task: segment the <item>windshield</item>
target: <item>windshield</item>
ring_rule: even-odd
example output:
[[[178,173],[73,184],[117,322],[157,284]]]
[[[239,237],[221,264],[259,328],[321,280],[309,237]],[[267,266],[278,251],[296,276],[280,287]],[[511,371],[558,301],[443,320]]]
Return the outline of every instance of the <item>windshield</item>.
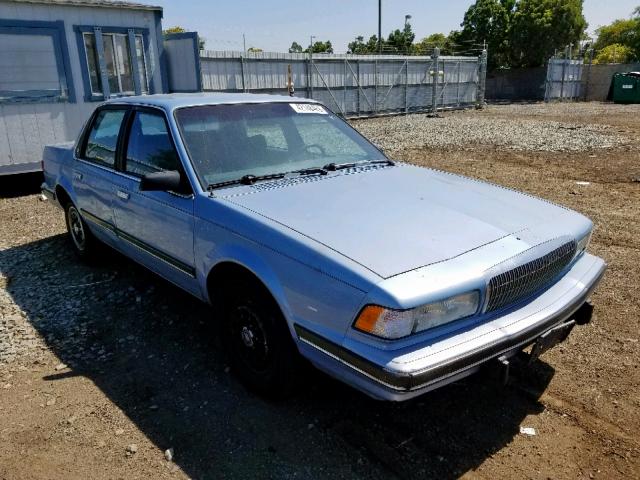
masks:
[[[358,163],[385,159],[384,155],[345,122],[320,105],[299,103],[263,103],[256,104],[211,105],[179,108],[175,115],[183,141],[198,176],[204,188],[208,185],[237,179],[247,175],[259,176],[318,167],[331,163]]]

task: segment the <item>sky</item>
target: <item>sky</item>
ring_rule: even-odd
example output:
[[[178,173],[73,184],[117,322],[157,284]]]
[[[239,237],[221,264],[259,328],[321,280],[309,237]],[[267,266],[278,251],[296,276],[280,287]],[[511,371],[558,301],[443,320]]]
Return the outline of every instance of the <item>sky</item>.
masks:
[[[377,0],[371,0],[207,0],[142,0],[147,3],[161,5],[164,9],[163,28],[180,25],[190,31],[197,31],[206,41],[206,48],[212,50],[243,50],[243,33],[248,47],[257,47],[265,51],[286,52],[293,40],[306,47],[312,34],[316,40],[331,40],[335,53],[345,53],[348,43],[358,35],[363,35],[367,40],[371,34],[377,34]],[[405,15],[411,15],[411,23],[416,36],[416,41],[432,33],[446,33],[459,28],[465,12],[473,0],[382,0],[382,36],[387,36],[390,31],[403,26]],[[588,31],[592,34],[596,28],[618,18],[628,18],[636,6],[640,6],[640,0],[584,0],[584,13],[589,25]]]

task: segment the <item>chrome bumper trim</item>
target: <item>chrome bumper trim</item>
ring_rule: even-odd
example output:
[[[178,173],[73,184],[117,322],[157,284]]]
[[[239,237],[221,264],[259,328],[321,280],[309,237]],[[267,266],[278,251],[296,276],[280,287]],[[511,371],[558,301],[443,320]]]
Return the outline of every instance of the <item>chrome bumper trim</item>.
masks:
[[[399,392],[409,392],[425,388],[435,383],[442,381],[494,359],[510,351],[530,345],[541,335],[552,328],[572,317],[588,299],[604,275],[605,268],[603,267],[587,288],[571,302],[558,311],[545,321],[539,323],[530,328],[510,337],[479,349],[448,362],[436,365],[425,370],[407,373],[390,371],[351,351],[297,324],[294,327],[299,340],[328,355],[360,373],[386,387]]]

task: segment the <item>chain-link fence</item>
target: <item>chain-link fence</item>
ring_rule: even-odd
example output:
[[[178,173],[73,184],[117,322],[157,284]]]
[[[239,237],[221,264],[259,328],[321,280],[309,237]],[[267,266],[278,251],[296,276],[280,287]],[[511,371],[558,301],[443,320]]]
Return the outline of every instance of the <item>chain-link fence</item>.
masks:
[[[583,98],[583,79],[584,61],[581,59],[559,58],[553,57],[548,62],[547,74],[545,84],[545,101],[560,100],[578,100]]]
[[[441,56],[436,48],[432,56],[362,55],[275,53],[251,53],[220,51],[200,51],[202,90],[207,91],[241,92],[286,94],[293,91],[294,96],[316,99],[324,103],[336,112],[346,117],[358,117],[415,112],[434,112],[440,109],[483,105],[484,99],[486,68],[486,51],[479,56]]]

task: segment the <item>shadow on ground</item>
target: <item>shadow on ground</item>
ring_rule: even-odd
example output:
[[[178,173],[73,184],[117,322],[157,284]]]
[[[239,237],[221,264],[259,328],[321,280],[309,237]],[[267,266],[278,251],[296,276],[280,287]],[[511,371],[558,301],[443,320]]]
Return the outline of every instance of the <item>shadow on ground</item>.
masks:
[[[10,281],[8,291],[59,358],[72,370],[44,378],[52,383],[68,376],[82,375],[91,379],[161,451],[173,446],[176,463],[192,478],[390,478],[453,478],[477,466],[512,440],[525,416],[543,410],[536,397],[513,386],[502,387],[479,374],[404,404],[378,403],[310,368],[296,397],[277,403],[267,402],[246,391],[227,372],[219,349],[211,309],[116,253],[109,253],[102,265],[90,268],[79,263],[68,249],[65,236],[61,235],[0,252],[0,266]],[[540,393],[545,389],[554,372],[541,362],[527,381]]]
[[[34,173],[0,176],[0,198],[11,198],[38,193],[40,192],[42,183],[44,178],[42,172],[34,172]]]

